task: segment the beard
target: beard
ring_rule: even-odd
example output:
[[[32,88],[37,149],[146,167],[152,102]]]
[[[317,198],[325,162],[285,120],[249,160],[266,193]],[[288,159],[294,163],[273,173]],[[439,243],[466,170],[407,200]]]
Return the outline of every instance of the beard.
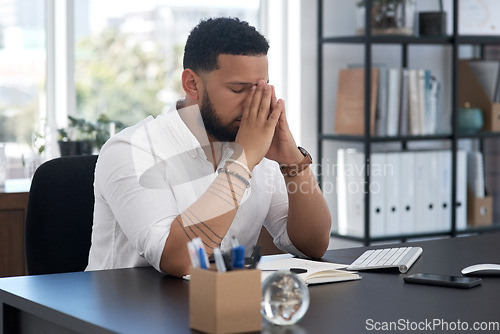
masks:
[[[203,94],[203,101],[200,110],[205,129],[209,135],[213,137],[217,140],[223,142],[231,142],[235,141],[238,130],[223,125],[220,118],[217,114],[215,109],[206,91],[206,89]]]

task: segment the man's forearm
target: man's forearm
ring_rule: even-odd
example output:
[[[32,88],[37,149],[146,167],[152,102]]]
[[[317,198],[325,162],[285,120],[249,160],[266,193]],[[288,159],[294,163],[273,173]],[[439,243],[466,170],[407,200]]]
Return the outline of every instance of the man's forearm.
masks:
[[[293,243],[301,252],[310,257],[315,258],[322,257],[328,246],[331,224],[331,216],[327,204],[311,169],[308,168],[294,177],[285,177],[289,202],[289,207],[287,225],[287,230],[290,238]]]
[[[232,223],[247,186],[244,171],[239,165],[231,164],[227,170],[221,172],[203,195],[182,213],[176,217],[172,223],[169,235],[165,244],[160,265],[162,270],[174,276],[181,276],[187,274],[190,262],[186,244],[189,241],[200,236],[209,256],[213,253],[213,249],[219,246]]]

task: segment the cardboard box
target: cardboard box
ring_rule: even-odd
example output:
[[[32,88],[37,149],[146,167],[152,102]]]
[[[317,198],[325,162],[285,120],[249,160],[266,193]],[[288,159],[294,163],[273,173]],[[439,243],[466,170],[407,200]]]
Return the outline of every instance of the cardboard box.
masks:
[[[500,132],[500,103],[495,103],[494,104],[477,79],[474,73],[470,68],[467,60],[460,60],[459,65],[458,98],[458,108],[465,106],[465,103],[470,103],[471,107],[482,109],[484,120],[484,124],[483,131]]]
[[[488,226],[492,225],[493,221],[493,199],[487,191],[486,196],[482,198],[475,197],[473,192],[468,188],[467,195],[467,222],[468,226],[472,226],[476,227],[483,226]]]
[[[203,332],[212,333],[235,333],[261,331],[262,326],[261,305],[261,271],[249,269],[231,271],[224,273],[220,273],[214,270],[206,270],[195,268],[191,268],[189,288],[190,327]]]

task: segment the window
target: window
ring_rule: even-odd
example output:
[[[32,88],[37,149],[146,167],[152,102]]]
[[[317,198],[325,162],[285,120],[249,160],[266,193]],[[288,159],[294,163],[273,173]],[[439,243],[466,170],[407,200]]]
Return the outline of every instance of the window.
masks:
[[[23,166],[23,159],[28,160],[33,154],[32,149],[36,138],[35,133],[40,133],[38,126],[44,115],[45,69],[46,52],[45,47],[44,6],[43,0],[0,0],[0,142],[5,142],[8,161],[8,178],[21,178],[26,176]]]
[[[157,115],[174,104],[176,100],[184,96],[180,86],[180,77],[184,44],[189,32],[201,19],[217,16],[235,16],[247,21],[261,31],[265,30],[260,23],[261,0],[193,0],[189,1],[163,0],[130,0],[110,1],[88,0],[0,0],[0,142],[7,142],[8,168],[8,178],[30,177],[38,164],[42,161],[58,156],[57,138],[59,129],[68,125],[68,115],[93,121],[103,116],[130,126],[148,115]]]
[[[75,1],[75,63],[76,117],[94,120],[104,115],[110,119],[119,121],[129,126],[150,115],[156,116],[166,108],[173,106],[178,99],[184,96],[180,83],[180,77],[182,70],[182,58],[185,41],[190,31],[201,19],[216,16],[235,16],[250,22],[258,27],[259,9],[259,0],[247,1],[210,1],[120,0],[118,7],[116,2],[93,0]]]

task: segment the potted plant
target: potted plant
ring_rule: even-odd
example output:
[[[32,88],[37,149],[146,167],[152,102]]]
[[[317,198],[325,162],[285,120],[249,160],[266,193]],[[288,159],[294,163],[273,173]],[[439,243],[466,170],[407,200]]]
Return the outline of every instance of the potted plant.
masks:
[[[371,22],[372,35],[388,34],[393,35],[414,35],[414,22],[415,0],[371,0],[370,22]],[[357,1],[358,14],[357,17],[358,25],[357,34],[365,34],[365,0]]]
[[[58,129],[59,138],[58,142],[60,150],[61,156],[89,154],[99,151],[102,146],[110,137],[115,131],[119,131],[125,127],[123,123],[111,120],[106,115],[101,114],[96,122],[91,122],[84,119],[76,118],[72,116],[68,116],[69,122],[68,127]]]

